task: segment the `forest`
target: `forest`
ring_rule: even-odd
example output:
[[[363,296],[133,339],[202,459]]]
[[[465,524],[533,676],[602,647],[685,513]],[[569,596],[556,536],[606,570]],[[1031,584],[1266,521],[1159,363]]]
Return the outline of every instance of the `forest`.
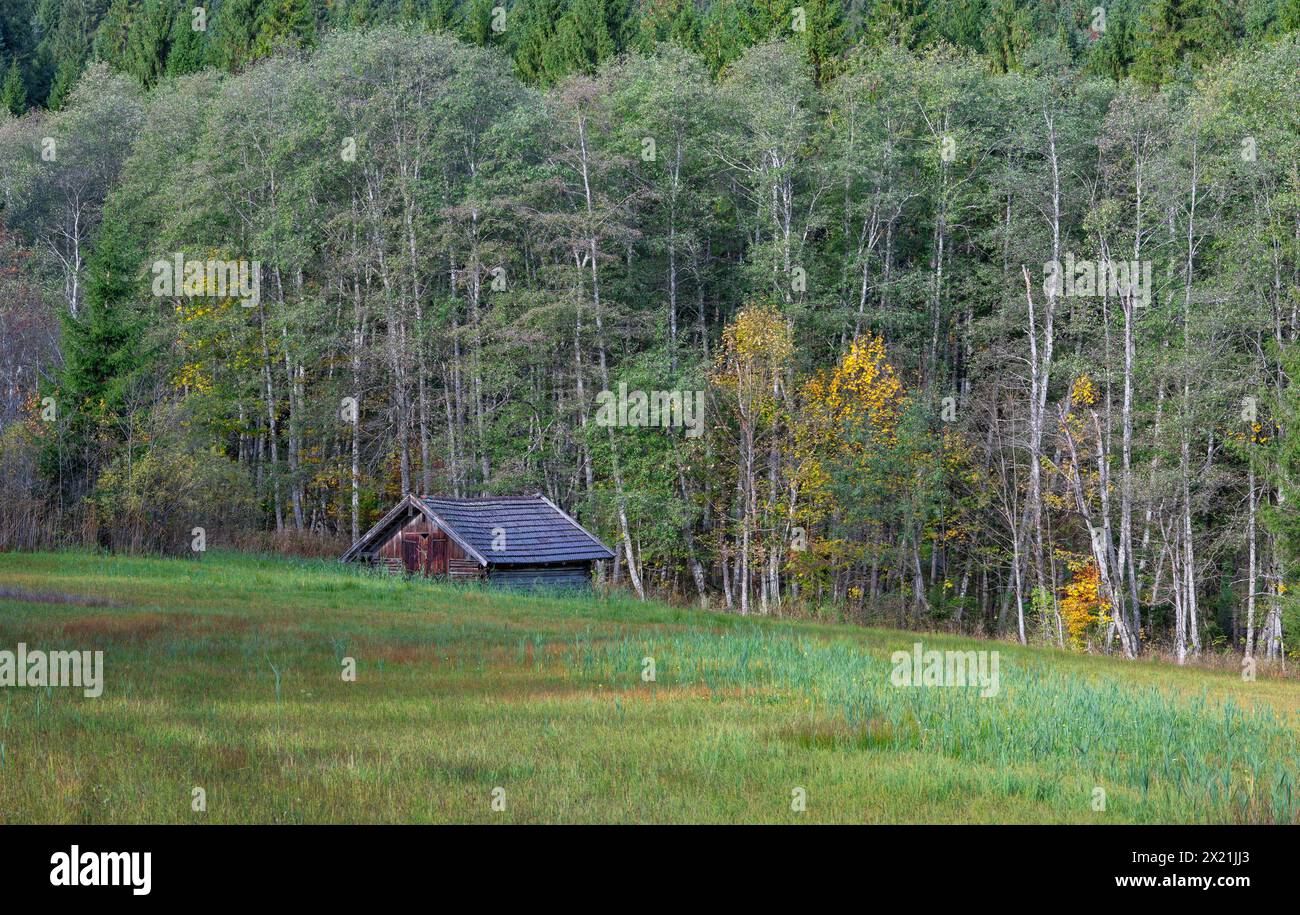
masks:
[[[209,545],[335,556],[406,492],[462,496],[542,492],[601,535],[618,556],[599,572],[603,587],[746,614],[801,616],[951,631],[1180,663],[1234,654],[1284,664],[1300,621],[1300,395],[1300,4],[1293,0],[1164,0],[1118,3],[675,0],[5,0],[0,38],[0,551],[70,546],[199,557]]]

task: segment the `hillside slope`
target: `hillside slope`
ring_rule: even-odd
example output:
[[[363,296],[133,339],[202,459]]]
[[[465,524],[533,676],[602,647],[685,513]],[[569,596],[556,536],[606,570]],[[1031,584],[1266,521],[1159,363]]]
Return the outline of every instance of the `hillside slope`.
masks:
[[[78,689],[8,688],[0,700],[0,822],[1295,822],[1300,814],[1296,750],[1300,683],[1276,678],[1245,682],[1229,673],[1091,658],[1056,651],[901,632],[750,619],[619,600],[541,598],[383,578],[328,563],[278,561],[215,553],[195,561],[112,558],[86,553],[0,554],[0,648],[104,650],[103,696],[86,699]],[[985,699],[977,688],[894,686],[890,654],[924,648],[998,650],[1000,689]],[[350,657],[357,663],[355,683],[342,676]]]

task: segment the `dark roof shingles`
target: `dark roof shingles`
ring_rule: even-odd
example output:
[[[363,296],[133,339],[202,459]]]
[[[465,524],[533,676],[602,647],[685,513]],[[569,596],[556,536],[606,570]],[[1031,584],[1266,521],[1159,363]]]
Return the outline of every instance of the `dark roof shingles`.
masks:
[[[468,499],[446,499],[429,497],[421,500],[458,535],[476,549],[492,564],[509,565],[582,561],[614,558],[612,552],[584,529],[566,517],[541,497],[491,497]],[[496,527],[504,531],[504,550],[493,550]]]

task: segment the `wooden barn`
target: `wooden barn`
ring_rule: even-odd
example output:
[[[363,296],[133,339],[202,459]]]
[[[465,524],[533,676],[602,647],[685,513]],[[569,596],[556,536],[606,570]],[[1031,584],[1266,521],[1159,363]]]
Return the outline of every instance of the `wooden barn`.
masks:
[[[590,589],[593,562],[614,558],[611,550],[548,499],[540,494],[530,497],[491,497],[460,499],[405,496],[341,557],[341,561],[370,563],[397,572],[452,579],[485,579],[492,583],[522,588]]]

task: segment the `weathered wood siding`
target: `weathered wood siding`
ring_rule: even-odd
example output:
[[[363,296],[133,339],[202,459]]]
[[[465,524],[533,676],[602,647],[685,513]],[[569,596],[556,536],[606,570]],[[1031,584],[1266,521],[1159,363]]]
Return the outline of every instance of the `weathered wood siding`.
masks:
[[[400,527],[395,527],[392,533],[370,557],[371,561],[397,573],[402,573],[406,571],[403,561],[403,535],[428,534],[430,540],[447,540],[447,574],[452,579],[482,578],[483,571],[476,560],[468,556],[459,544],[447,537],[446,532],[421,515],[412,518]]]
[[[423,516],[416,516],[399,528],[395,528],[390,536],[375,553],[380,559],[402,559],[402,535],[408,533],[431,533],[431,523]]]
[[[491,584],[526,590],[591,590],[591,562],[552,566],[493,566],[489,568],[487,579]]]
[[[448,545],[448,573],[450,578],[457,579],[480,578],[484,576],[484,570],[475,559],[467,555],[464,549],[454,541],[450,541]]]
[[[469,557],[457,542],[451,541],[447,546],[447,573],[453,578],[481,578],[484,574],[484,570],[477,560]]]

